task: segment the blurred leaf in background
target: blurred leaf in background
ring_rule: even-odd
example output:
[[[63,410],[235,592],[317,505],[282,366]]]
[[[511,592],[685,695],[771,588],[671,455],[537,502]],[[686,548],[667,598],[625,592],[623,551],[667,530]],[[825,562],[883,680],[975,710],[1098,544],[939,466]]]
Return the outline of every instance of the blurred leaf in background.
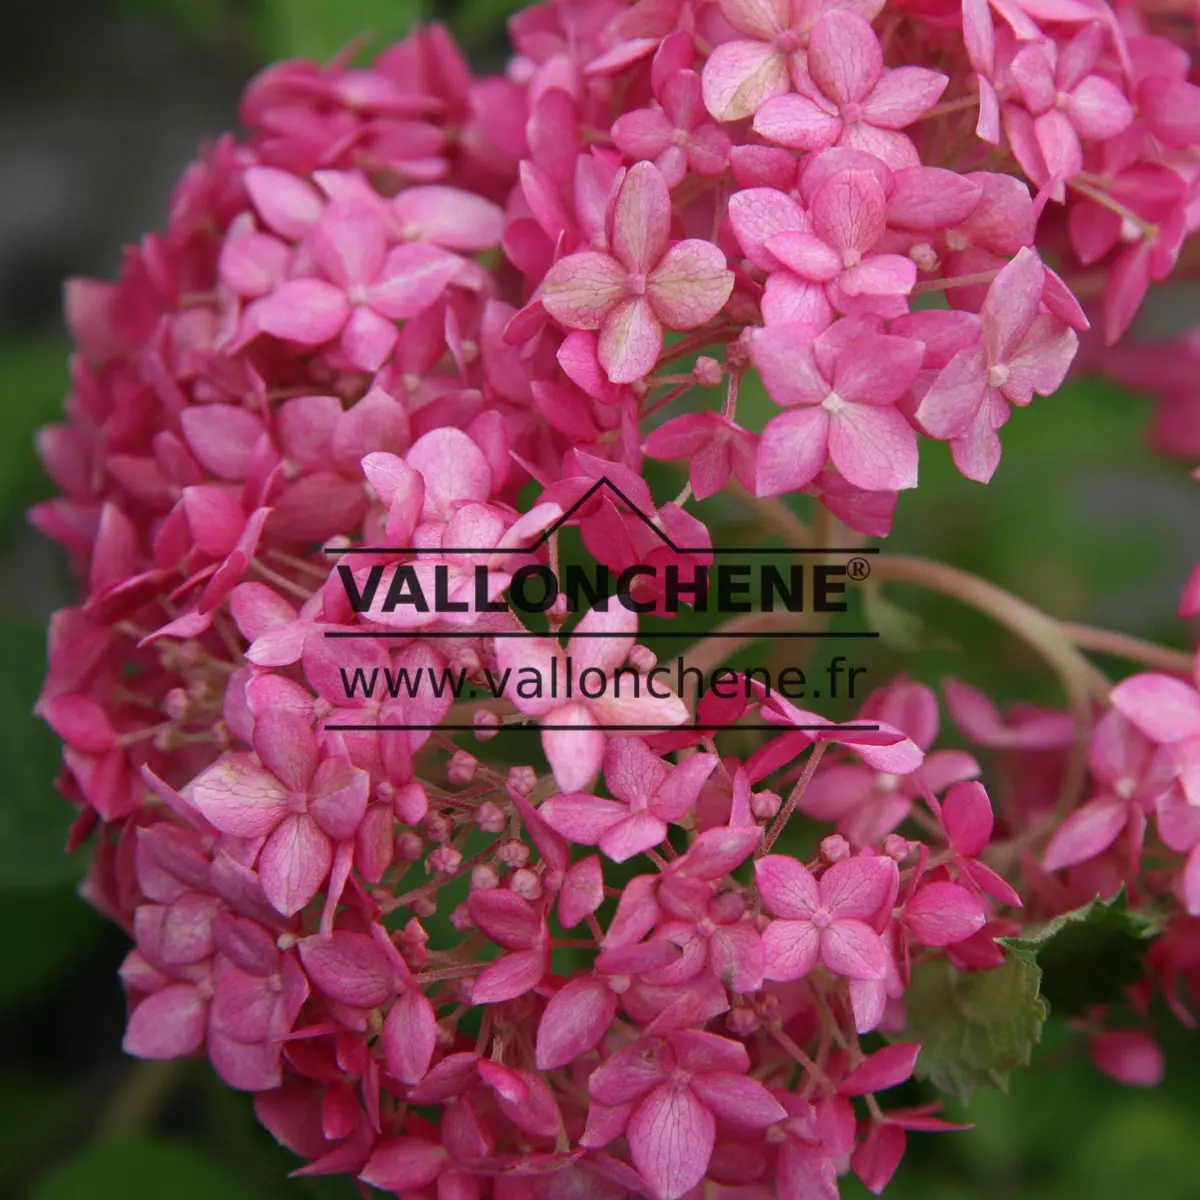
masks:
[[[363,35],[370,36],[370,49],[375,50],[403,36],[412,24],[424,15],[422,0],[260,0],[260,8],[255,23],[259,35],[258,40],[266,59],[310,58],[323,62]]]

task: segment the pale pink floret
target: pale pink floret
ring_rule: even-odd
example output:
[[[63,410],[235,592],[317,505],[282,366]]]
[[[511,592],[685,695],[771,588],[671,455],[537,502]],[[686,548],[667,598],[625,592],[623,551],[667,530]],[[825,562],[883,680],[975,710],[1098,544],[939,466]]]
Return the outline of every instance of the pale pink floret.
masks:
[[[763,430],[757,458],[756,492],[766,497],[804,488],[830,460],[850,483],[870,491],[893,490],[917,485],[917,435],[895,404],[904,396],[920,368],[924,348],[913,340],[875,333],[869,325],[844,320],[814,341],[807,341],[803,327],[771,326],[761,331],[751,343],[752,358],[772,399],[791,410],[772,419]]]
[[[872,153],[893,169],[917,165],[920,161],[912,141],[902,131],[934,106],[949,81],[944,74],[916,66],[885,69],[879,41],[869,24],[852,11],[836,10],[823,16],[811,33],[806,70],[797,80],[798,92],[770,99],[757,111],[753,127],[762,137],[791,149],[813,151],[835,146],[846,146]]]
[[[899,876],[893,859],[870,855],[848,859],[830,866],[818,882],[807,868],[788,856],[770,855],[756,862],[756,884],[767,910],[776,918],[763,933],[766,979],[784,982],[802,978],[819,964],[834,974],[857,980],[882,980],[887,968],[887,949],[872,923],[895,900]]]
[[[547,799],[538,810],[543,819],[567,840],[582,845],[598,845],[602,853],[619,863],[660,844],[667,836],[669,822],[680,822],[691,812],[703,784],[717,765],[714,754],[696,754],[677,767],[671,768],[636,738],[616,737],[609,741],[605,758],[605,780],[614,800],[581,793],[561,793]]]
[[[710,411],[684,414],[674,418],[652,432],[642,446],[643,453],[649,458],[669,460],[687,459],[692,491],[699,501],[718,493],[726,486],[732,473],[743,486],[752,490],[754,486],[754,466],[757,441],[756,436],[719,413]]]
[[[906,298],[918,276],[915,263],[905,255],[872,253],[884,236],[887,221],[885,192],[876,174],[869,170],[835,169],[815,188],[810,205],[811,231],[782,231],[766,238],[765,250],[799,280],[824,287],[832,308],[853,315],[875,314],[894,318],[907,312]],[[828,161],[823,157],[815,160],[810,172]]]
[[[1013,58],[1010,70],[1024,103],[1024,110],[1011,105],[1004,110],[1012,149],[1026,174],[1038,185],[1050,184],[1053,198],[1064,199],[1064,184],[1084,169],[1081,139],[1101,140],[1117,136],[1133,122],[1133,108],[1119,87],[1094,71],[1106,40],[1106,30],[1100,22],[1094,22],[1081,30],[1059,51],[1052,39],[1025,46]]]
[[[433,304],[464,265],[463,259],[430,243],[411,243],[388,251],[384,229],[378,213],[369,206],[350,201],[330,203],[309,233],[307,242],[314,264],[325,278],[296,278],[284,282],[248,309],[243,320],[244,336],[264,333],[305,346],[319,346],[339,337],[342,351],[353,368],[375,372],[395,347],[397,336],[396,320],[411,317]]]
[[[654,680],[657,696],[653,695],[644,676],[622,668],[635,642],[638,617],[613,599],[607,612],[597,609],[588,613],[578,624],[565,650],[549,638],[497,638],[496,655],[501,679],[508,671],[507,690],[519,710],[554,728],[542,732],[542,744],[559,786],[570,793],[589,788],[599,771],[605,753],[606,737],[600,725],[667,726],[682,724],[689,718],[687,708],[679,698]],[[585,686],[598,697],[590,700],[579,693],[583,672],[593,667],[603,675],[603,686],[593,678]],[[575,684],[575,696],[565,697],[569,655]]]
[[[744,1131],[760,1129],[786,1118],[787,1113],[760,1082],[748,1076],[750,1060],[742,1043],[697,1030],[635,1043],[616,1054],[592,1074],[587,1084],[593,1105],[627,1113],[610,1133],[609,1141],[624,1129],[635,1167],[659,1200],[678,1200],[696,1186],[706,1175],[716,1140],[716,1117]]]
[[[661,107],[632,110],[617,118],[612,127],[613,142],[631,159],[653,161],[670,188],[678,187],[690,170],[701,177],[719,175],[728,163],[732,140],[726,132],[705,119],[699,75],[690,70],[681,70],[672,75],[662,88],[658,97]]]
[[[656,166],[644,161],[629,169],[612,210],[610,240],[611,254],[589,251],[573,254],[555,264],[546,276],[540,297],[547,312],[567,328],[599,331],[598,358],[612,383],[630,383],[652,372],[663,346],[663,328],[683,330],[699,327],[718,313],[732,292],[733,277],[720,250],[711,244],[694,238],[670,244],[671,200],[666,181]]]
[[[1040,311],[1048,276],[1035,250],[1023,249],[992,282],[979,319],[979,341],[957,353],[940,373],[917,407],[916,422],[932,437],[949,440],[956,465],[969,478],[984,482],[990,479],[1000,460],[1000,441],[995,431],[1007,421],[1010,403],[1026,407],[1035,394],[1050,395],[1060,386],[1078,347],[1078,335],[1056,317]]]
[[[751,116],[767,101],[788,91],[793,79],[804,72],[804,47],[808,44],[815,24],[832,8],[848,10],[869,21],[875,17],[883,6],[882,0],[849,0],[827,3],[817,0],[720,0],[721,13],[741,38],[717,46],[706,63],[703,74],[704,101],[710,113],[721,121],[735,121]]]

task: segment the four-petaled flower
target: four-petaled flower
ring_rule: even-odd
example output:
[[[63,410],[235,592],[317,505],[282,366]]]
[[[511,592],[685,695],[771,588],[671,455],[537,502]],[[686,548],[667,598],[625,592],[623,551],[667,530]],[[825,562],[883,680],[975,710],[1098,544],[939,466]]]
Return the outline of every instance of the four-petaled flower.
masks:
[[[612,254],[584,250],[560,260],[549,270],[542,287],[541,302],[550,315],[569,329],[599,330],[598,359],[612,383],[630,383],[651,373],[663,347],[663,329],[688,330],[703,325],[720,311],[732,292],[734,278],[721,251],[709,242],[693,239],[670,243],[671,199],[666,180],[654,164],[642,161],[629,169],[613,204],[609,238]]]

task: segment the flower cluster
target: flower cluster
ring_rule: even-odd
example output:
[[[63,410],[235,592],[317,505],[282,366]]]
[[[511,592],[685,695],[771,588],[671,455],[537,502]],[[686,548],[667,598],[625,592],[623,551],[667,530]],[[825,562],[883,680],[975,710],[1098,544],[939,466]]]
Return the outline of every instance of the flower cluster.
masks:
[[[904,677],[873,692],[853,724],[836,724],[730,671],[740,701],[616,685],[572,697],[519,688],[496,701],[441,688],[355,692],[346,678],[465,679],[483,696],[494,678],[573,669],[647,685],[656,662],[629,607],[598,605],[573,626],[557,601],[535,637],[501,601],[525,567],[557,573],[563,525],[613,574],[700,561],[713,540],[693,501],[747,495],[795,541],[806,529],[778,497],[801,494],[850,541],[887,535],[899,492],[917,486],[920,443],[943,440],[969,480],[991,479],[1010,412],[1058,389],[1085,335],[1116,343],[1195,228],[1200,88],[1189,82],[1191,17],[1162,26],[1130,4],[844,0],[546,0],[512,19],[513,56],[503,77],[475,79],[443,27],[423,26],[370,64],[283,62],[255,78],[241,102],[246,137],[211,144],[178,184],[166,230],[129,249],[118,282],[71,281],[65,299],[76,350],[66,422],[41,431],[39,451],[61,494],[32,511],[35,525],[67,548],[83,585],[79,604],[54,615],[40,712],[65,742],[60,788],[79,811],[70,844],[94,847],[86,898],[129,931],[127,1052],[153,1060],[202,1052],[312,1174],[347,1174],[408,1200],[834,1197],[847,1170],[879,1193],[902,1161],[908,1132],[953,1129],[933,1105],[885,1107],[875,1098],[921,1069],[905,997],[914,973],[936,963],[962,975],[1002,969],[1008,936],[1118,890],[1166,915],[1128,1002],[1080,1022],[1099,1067],[1127,1084],[1154,1084],[1163,1069],[1146,1013],[1160,992],[1187,1024],[1200,980],[1200,680],[1186,656],[1133,645],[1151,669],[1110,687],[1068,628],[953,568],[880,558],[878,570],[973,602],[1038,648],[1066,685],[1070,711],[997,707],[953,679],[941,689],[960,747],[940,746],[940,696]],[[1195,456],[1195,401],[1171,371],[1192,371],[1192,357],[1098,348],[1113,370],[1173,398],[1160,440]],[[654,498],[644,460],[686,461],[690,483],[674,501]],[[430,605],[370,605],[395,567]],[[755,372],[777,411],[755,427],[738,401]],[[670,615],[658,571],[635,590],[639,612]],[[540,729],[540,744],[497,737],[524,723]],[[734,632],[769,637],[769,612]],[[1181,611],[1200,612],[1200,574]],[[797,813],[821,832],[804,846]]]

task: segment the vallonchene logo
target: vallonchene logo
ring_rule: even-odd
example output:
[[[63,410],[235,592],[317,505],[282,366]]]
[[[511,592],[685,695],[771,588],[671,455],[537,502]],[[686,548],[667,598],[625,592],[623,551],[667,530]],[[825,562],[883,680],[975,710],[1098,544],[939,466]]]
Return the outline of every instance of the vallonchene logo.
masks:
[[[760,612],[836,614],[847,611],[847,585],[868,579],[874,548],[681,546],[605,475],[535,535],[529,545],[455,546],[353,546],[326,549],[351,559],[336,566],[350,609],[373,628],[325,630],[328,639],[463,640],[472,637],[558,644],[558,633],[528,630],[516,616],[587,614],[567,636],[569,645],[594,639],[632,640],[627,630],[586,629],[589,615],[623,609],[635,627],[637,616],[660,612],[677,614],[684,603],[697,612],[735,616]],[[339,668],[348,700],[416,700],[426,694],[437,700],[556,700],[562,704],[621,695],[621,685],[659,700],[680,697],[691,684],[698,702],[708,692],[720,700],[763,700],[777,694],[787,701],[857,695],[861,668],[839,653],[827,663],[824,692],[809,689],[809,674],[801,667],[701,670],[679,654],[671,667],[656,660],[640,671],[629,665],[610,669],[576,664],[570,653],[538,663],[495,670],[483,663],[476,673],[463,668]],[[536,554],[600,493],[652,531],[675,561],[634,564],[617,573],[601,562],[566,564],[559,572],[543,560],[527,561],[510,572],[497,570],[497,561]],[[873,630],[815,630],[772,628],[772,640],[797,641],[824,638],[852,641],[878,638]],[[474,731],[475,724],[380,723],[328,725],[342,731]],[[595,725],[604,732],[721,731],[731,724],[698,724]],[[663,641],[745,638],[745,632],[655,630],[643,636]],[[512,614],[517,627],[471,632],[482,614]],[[354,558],[401,556],[405,559],[355,568]],[[780,732],[780,724],[738,724],[736,728]],[[794,560],[786,569],[760,559],[781,555]],[[839,725],[842,730],[874,731],[876,724]],[[812,560],[836,555],[848,556],[843,564]],[[542,731],[575,727],[541,724]],[[827,724],[790,728],[820,730]],[[499,724],[496,731],[524,726]]]

